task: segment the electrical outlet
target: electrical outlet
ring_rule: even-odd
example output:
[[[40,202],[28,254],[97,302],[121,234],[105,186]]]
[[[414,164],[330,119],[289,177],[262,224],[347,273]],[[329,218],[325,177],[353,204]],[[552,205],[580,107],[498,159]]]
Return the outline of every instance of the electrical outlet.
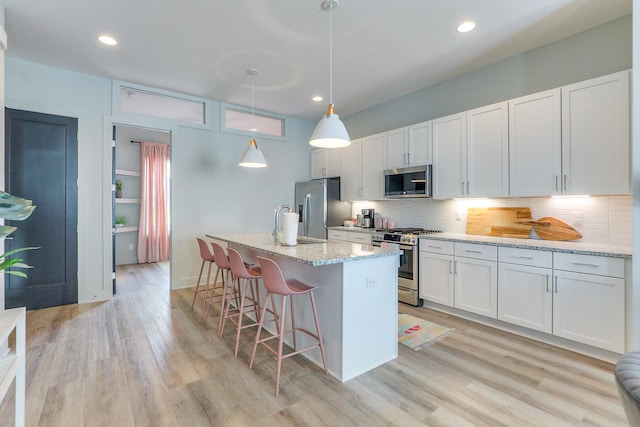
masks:
[[[377,279],[366,278],[366,287],[369,288],[373,288],[378,286],[378,282]]]
[[[129,250],[133,250],[134,248],[134,247],[133,243],[129,243]]]
[[[582,212],[576,211],[572,213],[573,217],[574,226],[578,227],[582,225],[583,221],[583,217]]]
[[[461,211],[456,211],[455,218],[456,221],[462,221],[462,215]]]

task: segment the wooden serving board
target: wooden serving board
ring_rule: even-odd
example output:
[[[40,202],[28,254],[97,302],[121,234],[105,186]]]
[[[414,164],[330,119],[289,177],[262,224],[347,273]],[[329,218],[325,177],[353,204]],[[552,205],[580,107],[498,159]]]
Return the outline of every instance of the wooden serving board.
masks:
[[[577,230],[560,220],[552,217],[545,217],[538,220],[540,223],[549,224],[547,225],[534,225],[534,230],[539,237],[545,240],[566,241],[579,239],[583,237]]]
[[[526,207],[492,207],[490,208],[468,208],[467,217],[466,233],[473,235],[480,235],[500,237],[521,238],[525,239],[529,237],[533,225],[530,208]]]

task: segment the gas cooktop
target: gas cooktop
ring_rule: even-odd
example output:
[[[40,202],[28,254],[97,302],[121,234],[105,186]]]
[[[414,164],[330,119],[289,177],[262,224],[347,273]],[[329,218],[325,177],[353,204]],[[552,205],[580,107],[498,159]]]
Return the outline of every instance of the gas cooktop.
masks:
[[[399,243],[411,245],[417,245],[417,236],[427,234],[437,233],[441,230],[426,229],[413,227],[408,227],[406,228],[397,228],[386,230],[377,229],[375,233],[372,237],[372,241],[377,242],[382,242]]]

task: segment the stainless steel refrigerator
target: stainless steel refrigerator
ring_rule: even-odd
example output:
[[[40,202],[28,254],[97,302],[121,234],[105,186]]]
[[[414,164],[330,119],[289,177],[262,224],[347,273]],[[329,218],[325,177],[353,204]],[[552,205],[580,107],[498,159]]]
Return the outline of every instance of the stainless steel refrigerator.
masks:
[[[298,236],[327,239],[327,227],[336,226],[342,226],[345,220],[351,218],[351,203],[340,201],[340,178],[328,178],[326,179],[318,179],[306,182],[299,182],[295,184],[295,209],[299,215]]]

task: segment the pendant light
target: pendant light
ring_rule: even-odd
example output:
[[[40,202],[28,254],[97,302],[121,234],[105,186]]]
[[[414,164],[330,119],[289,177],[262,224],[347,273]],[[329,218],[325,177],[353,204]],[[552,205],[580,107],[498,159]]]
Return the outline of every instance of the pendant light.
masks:
[[[257,168],[268,167],[264,156],[262,152],[259,148],[254,136],[255,129],[251,128],[252,136],[249,142],[249,145],[242,156],[238,165],[242,167]],[[254,105],[255,95],[254,80],[259,71],[253,68],[247,70],[247,74],[251,76],[252,80],[252,126],[255,126],[255,114]]]
[[[329,102],[326,114],[322,116],[315,129],[311,137],[309,144],[316,147],[329,148],[338,148],[351,145],[350,138],[344,125],[337,114],[334,114],[334,107],[332,95],[332,87],[333,83],[332,70],[332,10],[338,6],[338,0],[325,0],[322,4],[322,8],[329,11],[329,80],[330,91]]]

